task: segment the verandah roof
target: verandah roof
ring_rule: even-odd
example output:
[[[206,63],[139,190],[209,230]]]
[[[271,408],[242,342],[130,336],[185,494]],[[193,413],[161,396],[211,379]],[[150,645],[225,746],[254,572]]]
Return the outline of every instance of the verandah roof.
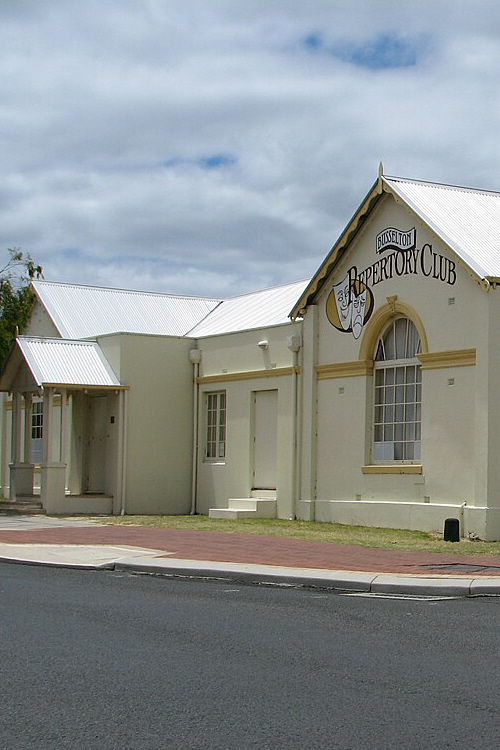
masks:
[[[97,343],[93,341],[78,341],[59,339],[21,336],[17,338],[0,377],[0,391],[11,391],[15,386],[21,364],[24,362],[30,374],[34,386],[39,388],[50,385],[57,386],[116,388],[121,386],[119,381]]]

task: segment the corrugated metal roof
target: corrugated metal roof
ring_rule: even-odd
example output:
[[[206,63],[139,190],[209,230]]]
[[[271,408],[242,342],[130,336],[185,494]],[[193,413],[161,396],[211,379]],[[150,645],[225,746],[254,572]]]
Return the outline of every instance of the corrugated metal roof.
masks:
[[[43,281],[33,281],[33,287],[62,337],[66,339],[83,339],[111,333],[121,332],[173,336],[182,336],[201,320],[219,304],[220,300],[216,299],[177,296],[157,293],[103,288]]]
[[[395,194],[401,198],[476,274],[482,278],[500,278],[500,193],[433,183],[384,176],[383,180]]]
[[[258,328],[280,325],[289,322],[289,312],[293,304],[301,294],[307,282],[302,281],[232,298],[222,302],[204,320],[189,331],[189,337],[203,337]]]
[[[36,382],[40,387],[45,384],[62,385],[97,386],[119,386],[120,383],[96,342],[63,340],[21,336],[16,341]]]

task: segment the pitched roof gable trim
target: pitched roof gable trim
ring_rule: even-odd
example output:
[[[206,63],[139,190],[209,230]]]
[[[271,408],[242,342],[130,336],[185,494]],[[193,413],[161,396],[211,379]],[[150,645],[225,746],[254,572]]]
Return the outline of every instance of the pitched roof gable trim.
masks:
[[[370,213],[383,194],[384,190],[383,177],[380,175],[356,211],[318,270],[311,280],[292,310],[289,317],[294,321],[300,316],[311,300],[319,292],[330,272],[347,250],[363,224],[365,219]]]

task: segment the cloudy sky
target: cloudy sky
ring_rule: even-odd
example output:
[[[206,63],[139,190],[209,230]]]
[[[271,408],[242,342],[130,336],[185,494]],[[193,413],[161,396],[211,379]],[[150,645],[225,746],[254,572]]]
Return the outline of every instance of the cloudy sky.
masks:
[[[500,190],[500,84],[500,2],[492,0],[125,0],[0,0],[0,133],[2,176],[0,184],[0,248],[18,246],[32,254],[50,280],[222,297],[306,278],[313,273],[376,178],[380,159],[386,174]]]

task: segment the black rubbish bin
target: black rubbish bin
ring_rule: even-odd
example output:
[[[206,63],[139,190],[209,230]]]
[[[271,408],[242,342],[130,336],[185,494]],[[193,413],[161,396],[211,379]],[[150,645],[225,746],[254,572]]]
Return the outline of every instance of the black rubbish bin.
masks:
[[[447,518],[444,523],[444,541],[455,542],[459,542],[460,538],[460,528],[459,519],[455,518]]]

